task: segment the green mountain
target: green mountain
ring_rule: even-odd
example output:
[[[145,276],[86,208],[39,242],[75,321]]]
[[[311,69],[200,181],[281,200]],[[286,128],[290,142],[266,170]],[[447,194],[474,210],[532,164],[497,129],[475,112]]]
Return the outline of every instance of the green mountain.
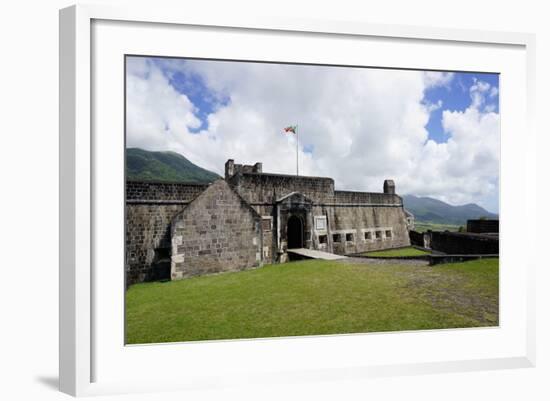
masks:
[[[481,217],[485,217],[491,219],[495,219],[499,216],[488,211],[476,204],[469,204],[458,206],[453,206],[436,199],[428,197],[419,197],[412,195],[405,195],[403,198],[404,207],[414,215],[416,221],[437,223],[441,224],[464,225],[468,219],[477,219]]]
[[[217,174],[197,166],[181,155],[177,153],[169,151],[158,152],[148,151],[138,148],[126,148],[126,171],[127,179],[153,181],[178,181],[198,183],[208,183],[220,178]]]

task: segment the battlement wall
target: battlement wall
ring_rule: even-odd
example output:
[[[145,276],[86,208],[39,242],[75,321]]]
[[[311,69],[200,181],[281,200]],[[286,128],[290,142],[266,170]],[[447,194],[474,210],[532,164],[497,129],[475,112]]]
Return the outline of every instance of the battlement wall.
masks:
[[[244,173],[242,174],[237,174],[229,179],[230,184],[249,204],[272,204],[278,199],[293,192],[297,192],[301,193],[314,202],[328,202],[332,200],[334,192],[334,179],[322,177],[295,176],[291,175],[256,173]]]
[[[368,192],[346,191],[338,190],[334,192],[334,203],[353,204],[365,204],[381,206],[385,205],[392,206],[403,206],[402,198],[394,194],[378,193]]]
[[[473,219],[467,221],[467,232],[476,233],[499,233],[499,219],[479,219],[475,220]]]
[[[436,231],[428,231],[423,233],[419,233],[411,230],[409,234],[412,244],[418,246],[447,254],[460,255],[495,255],[499,253],[499,240],[498,235],[481,234],[462,232]]]
[[[186,183],[180,182],[139,181],[126,180],[126,201],[132,203],[135,201],[190,201],[200,194],[207,188],[209,184]]]

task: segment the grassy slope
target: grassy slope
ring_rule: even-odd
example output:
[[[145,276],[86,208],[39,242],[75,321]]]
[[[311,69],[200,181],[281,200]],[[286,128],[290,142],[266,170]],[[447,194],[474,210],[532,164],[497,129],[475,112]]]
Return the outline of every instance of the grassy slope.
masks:
[[[254,270],[188,279],[174,282],[136,284],[127,291],[127,343],[140,343],[304,335],[484,326],[498,325],[498,259],[486,259],[478,261],[432,267],[400,265],[380,265],[309,260],[270,266]]]
[[[365,253],[365,255],[372,256],[390,257],[397,256],[417,256],[426,255],[430,253],[413,247],[407,247],[405,248],[393,249],[378,251],[374,251]]]

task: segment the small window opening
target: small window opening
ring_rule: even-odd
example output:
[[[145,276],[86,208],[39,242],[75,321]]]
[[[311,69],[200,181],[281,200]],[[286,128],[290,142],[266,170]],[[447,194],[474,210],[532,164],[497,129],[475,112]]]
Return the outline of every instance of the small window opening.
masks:
[[[262,221],[262,229],[265,231],[271,231],[272,229],[272,219],[270,218],[263,218]]]

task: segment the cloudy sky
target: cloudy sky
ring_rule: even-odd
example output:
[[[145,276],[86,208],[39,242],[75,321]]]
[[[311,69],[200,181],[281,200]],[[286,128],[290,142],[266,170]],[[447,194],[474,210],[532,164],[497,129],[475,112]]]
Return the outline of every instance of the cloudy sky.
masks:
[[[197,60],[139,57],[127,57],[127,116],[126,146],[158,151],[169,150],[180,153],[194,163],[222,175],[225,161],[231,157],[238,163],[263,162],[264,172],[296,173],[296,136],[283,133],[283,127],[298,125],[300,174],[333,177],[337,189],[381,191],[384,178],[394,178],[398,193],[434,197],[452,204],[477,203],[491,211],[498,213],[500,127],[498,74],[438,72]]]

